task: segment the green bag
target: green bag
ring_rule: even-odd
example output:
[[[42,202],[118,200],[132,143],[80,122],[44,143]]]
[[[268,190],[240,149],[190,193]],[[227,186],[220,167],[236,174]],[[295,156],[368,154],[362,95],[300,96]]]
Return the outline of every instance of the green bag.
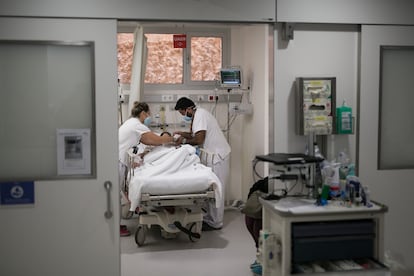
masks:
[[[262,192],[258,190],[255,190],[250,196],[247,200],[244,207],[242,208],[241,212],[245,214],[246,216],[258,219],[262,218],[262,205],[259,200],[259,199],[262,194]]]

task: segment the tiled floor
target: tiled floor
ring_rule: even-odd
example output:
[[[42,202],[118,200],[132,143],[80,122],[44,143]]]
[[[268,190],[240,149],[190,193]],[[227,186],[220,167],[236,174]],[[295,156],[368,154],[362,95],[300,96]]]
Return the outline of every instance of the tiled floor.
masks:
[[[142,247],[138,247],[135,242],[134,235],[136,228],[137,220],[135,219],[121,221],[123,224],[127,224],[133,234],[128,237],[121,237],[121,276],[136,276],[140,275],[151,276],[181,275],[192,276],[209,276],[213,275],[218,276],[251,276],[253,275],[249,268],[249,264],[253,262],[255,258],[255,251],[254,242],[247,230],[244,223],[244,217],[239,210],[230,208],[225,211],[224,227],[220,230],[207,232],[202,232],[201,239],[196,242],[191,242],[186,234],[180,233],[176,239],[162,239],[159,228],[155,227],[151,228]]]

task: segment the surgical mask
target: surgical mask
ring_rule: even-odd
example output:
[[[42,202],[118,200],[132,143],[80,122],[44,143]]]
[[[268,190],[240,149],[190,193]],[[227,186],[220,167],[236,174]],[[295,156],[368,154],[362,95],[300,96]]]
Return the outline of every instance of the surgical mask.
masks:
[[[183,118],[185,121],[190,122],[192,119],[192,114],[189,114],[187,111],[184,117],[183,115]]]
[[[184,117],[183,115],[183,120],[189,122],[192,120],[192,117],[185,115]]]
[[[149,126],[151,124],[152,120],[153,119],[149,116],[145,118],[144,121],[144,125]]]

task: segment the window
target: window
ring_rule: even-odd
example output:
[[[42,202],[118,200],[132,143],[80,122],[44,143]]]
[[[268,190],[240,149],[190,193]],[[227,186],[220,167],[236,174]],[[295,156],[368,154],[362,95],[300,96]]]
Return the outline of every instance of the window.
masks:
[[[226,54],[228,33],[221,29],[217,31],[208,31],[186,32],[186,48],[174,48],[174,35],[183,34],[183,32],[174,30],[167,32],[158,28],[146,30],[145,34],[147,41],[147,55],[145,77],[144,81],[146,90],[169,89],[202,89],[215,86],[218,79],[220,70],[227,59]],[[133,49],[133,40],[134,38],[132,33],[118,33],[118,72],[121,83],[125,84],[129,84],[131,79],[131,73]]]
[[[381,46],[380,51],[381,58],[380,69],[380,97],[379,114],[380,118],[379,122],[378,167],[381,170],[410,169],[414,169],[414,143],[412,137],[414,130],[411,123],[412,113],[412,104],[414,100],[414,95],[412,92],[412,73],[414,69],[414,47],[408,46]]]
[[[173,34],[145,34],[147,41],[147,59],[145,77],[144,84],[182,84],[184,75],[183,70],[183,48],[174,48],[173,43]]]
[[[131,80],[132,64],[134,37],[134,33],[118,33],[117,38],[117,48],[118,70],[118,78],[122,84],[130,84]]]
[[[191,37],[191,64],[190,68],[191,72],[191,81],[214,81],[218,79],[220,69],[222,68],[222,37]]]

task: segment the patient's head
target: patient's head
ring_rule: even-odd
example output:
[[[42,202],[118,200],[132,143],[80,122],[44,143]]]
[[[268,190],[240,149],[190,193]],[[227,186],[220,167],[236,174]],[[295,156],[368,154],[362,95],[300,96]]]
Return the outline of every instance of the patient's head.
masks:
[[[162,136],[166,135],[171,137],[172,136],[170,132],[166,131],[163,132],[159,135]]]

